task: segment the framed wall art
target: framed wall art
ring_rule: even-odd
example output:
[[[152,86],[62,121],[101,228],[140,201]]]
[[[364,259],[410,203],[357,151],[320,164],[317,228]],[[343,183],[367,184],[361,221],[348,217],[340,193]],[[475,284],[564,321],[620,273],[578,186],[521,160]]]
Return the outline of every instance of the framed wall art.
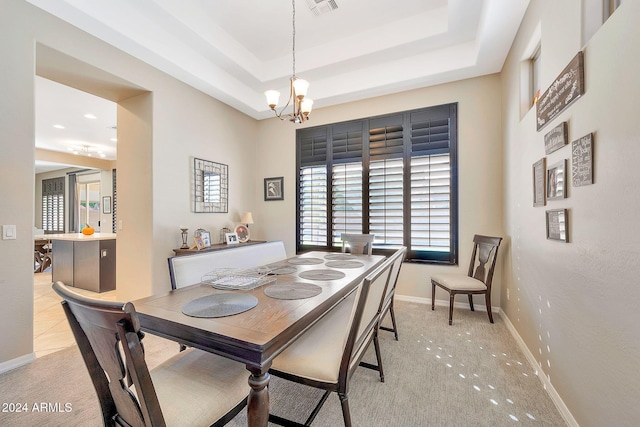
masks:
[[[554,128],[544,136],[545,148],[545,154],[549,155],[553,152],[565,146],[568,142],[568,127],[567,122],[563,122]]]
[[[546,169],[546,158],[543,158],[533,164],[533,205],[534,207],[547,205],[546,204],[545,177]]]
[[[194,174],[193,185],[194,191],[193,195],[194,207],[194,212],[199,213],[228,213],[228,166],[224,164],[209,161],[197,158],[194,158]]]
[[[548,166],[546,170],[546,199],[549,200],[566,198],[567,187],[566,186],[566,159],[561,160],[561,161]]]
[[[264,178],[264,201],[279,200],[284,200],[284,177],[273,177],[271,178]]]
[[[568,213],[567,209],[546,210],[546,235],[547,239],[568,242]]]
[[[591,133],[577,140],[572,142],[572,183],[574,187],[583,186],[593,184],[593,134]]]
[[[112,213],[111,206],[111,196],[103,196],[102,199],[102,204],[103,214],[110,214]]]

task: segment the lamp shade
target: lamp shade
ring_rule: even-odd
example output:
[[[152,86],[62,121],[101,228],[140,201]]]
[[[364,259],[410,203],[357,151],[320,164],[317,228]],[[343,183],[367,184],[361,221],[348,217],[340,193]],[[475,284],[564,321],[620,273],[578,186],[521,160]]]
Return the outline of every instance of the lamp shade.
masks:
[[[311,112],[313,103],[313,100],[309,99],[310,98],[306,98],[301,101],[301,112],[306,115],[307,115]]]
[[[244,224],[252,224],[254,223],[251,212],[244,212],[242,216],[240,222]]]
[[[304,98],[307,94],[307,93],[309,86],[309,82],[303,79],[297,78],[293,81],[294,92],[298,99],[300,99]]]
[[[271,109],[276,107],[279,101],[280,92],[279,92],[275,90],[268,90],[264,92],[264,94],[267,100],[267,103]]]

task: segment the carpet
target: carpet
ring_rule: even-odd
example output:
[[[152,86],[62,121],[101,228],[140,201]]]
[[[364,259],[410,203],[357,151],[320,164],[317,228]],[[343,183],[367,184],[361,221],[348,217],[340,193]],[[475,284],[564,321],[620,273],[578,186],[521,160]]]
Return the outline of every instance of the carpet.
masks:
[[[489,324],[486,313],[455,309],[453,326],[448,325],[448,309],[438,306],[434,312],[427,305],[395,301],[400,340],[395,341],[391,332],[379,331],[385,374],[385,383],[380,383],[377,372],[362,368],[357,370],[350,383],[349,398],[353,426],[395,427],[400,426],[562,426],[566,424],[499,315],[494,316],[495,324]],[[101,419],[96,395],[78,349],[73,347],[40,358],[30,364],[0,375],[1,406],[0,426],[101,426]],[[303,422],[321,395],[321,391],[272,377],[270,387],[271,413]],[[148,335],[145,340],[147,363],[152,368],[178,351],[178,344]],[[333,427],[343,425],[338,395],[332,394],[312,425],[319,427]],[[227,425],[231,427],[246,426],[246,409]],[[373,351],[369,348],[365,360],[375,362]]]

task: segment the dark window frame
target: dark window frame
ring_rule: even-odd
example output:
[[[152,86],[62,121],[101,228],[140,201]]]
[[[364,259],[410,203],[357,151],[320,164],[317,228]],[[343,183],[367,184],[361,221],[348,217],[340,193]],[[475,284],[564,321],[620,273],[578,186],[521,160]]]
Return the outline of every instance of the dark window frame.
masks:
[[[298,253],[314,250],[339,251],[339,247],[333,246],[332,220],[333,216],[332,190],[332,173],[334,165],[362,161],[363,233],[368,233],[370,224],[369,211],[369,168],[372,161],[385,158],[402,158],[404,163],[403,182],[403,244],[408,247],[407,261],[454,265],[458,265],[459,236],[458,211],[458,103],[447,104],[308,128],[296,130],[296,249]],[[450,252],[419,251],[411,249],[411,158],[444,153],[449,153],[450,167],[449,233],[450,239]],[[327,234],[325,244],[303,244],[301,225],[301,169],[310,166],[326,166],[326,220]],[[444,114],[447,119],[448,140],[438,141],[412,136],[412,121],[416,117],[439,117],[441,121]],[[380,124],[393,122],[402,128],[401,146],[396,133],[371,149],[370,130],[380,129]],[[339,134],[345,129],[360,130],[363,136],[361,147],[355,142],[350,145],[343,142],[350,139],[341,135],[334,140],[334,134]],[[388,255],[394,251],[395,247],[374,247],[374,253]],[[340,148],[334,151],[335,146]]]

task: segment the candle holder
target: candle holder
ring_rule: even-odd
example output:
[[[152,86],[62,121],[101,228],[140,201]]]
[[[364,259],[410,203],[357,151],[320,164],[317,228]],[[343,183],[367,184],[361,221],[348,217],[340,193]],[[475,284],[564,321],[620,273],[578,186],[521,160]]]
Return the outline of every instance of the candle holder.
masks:
[[[189,245],[187,244],[188,234],[188,228],[186,227],[180,227],[182,240],[182,244],[181,249],[189,249]]]

